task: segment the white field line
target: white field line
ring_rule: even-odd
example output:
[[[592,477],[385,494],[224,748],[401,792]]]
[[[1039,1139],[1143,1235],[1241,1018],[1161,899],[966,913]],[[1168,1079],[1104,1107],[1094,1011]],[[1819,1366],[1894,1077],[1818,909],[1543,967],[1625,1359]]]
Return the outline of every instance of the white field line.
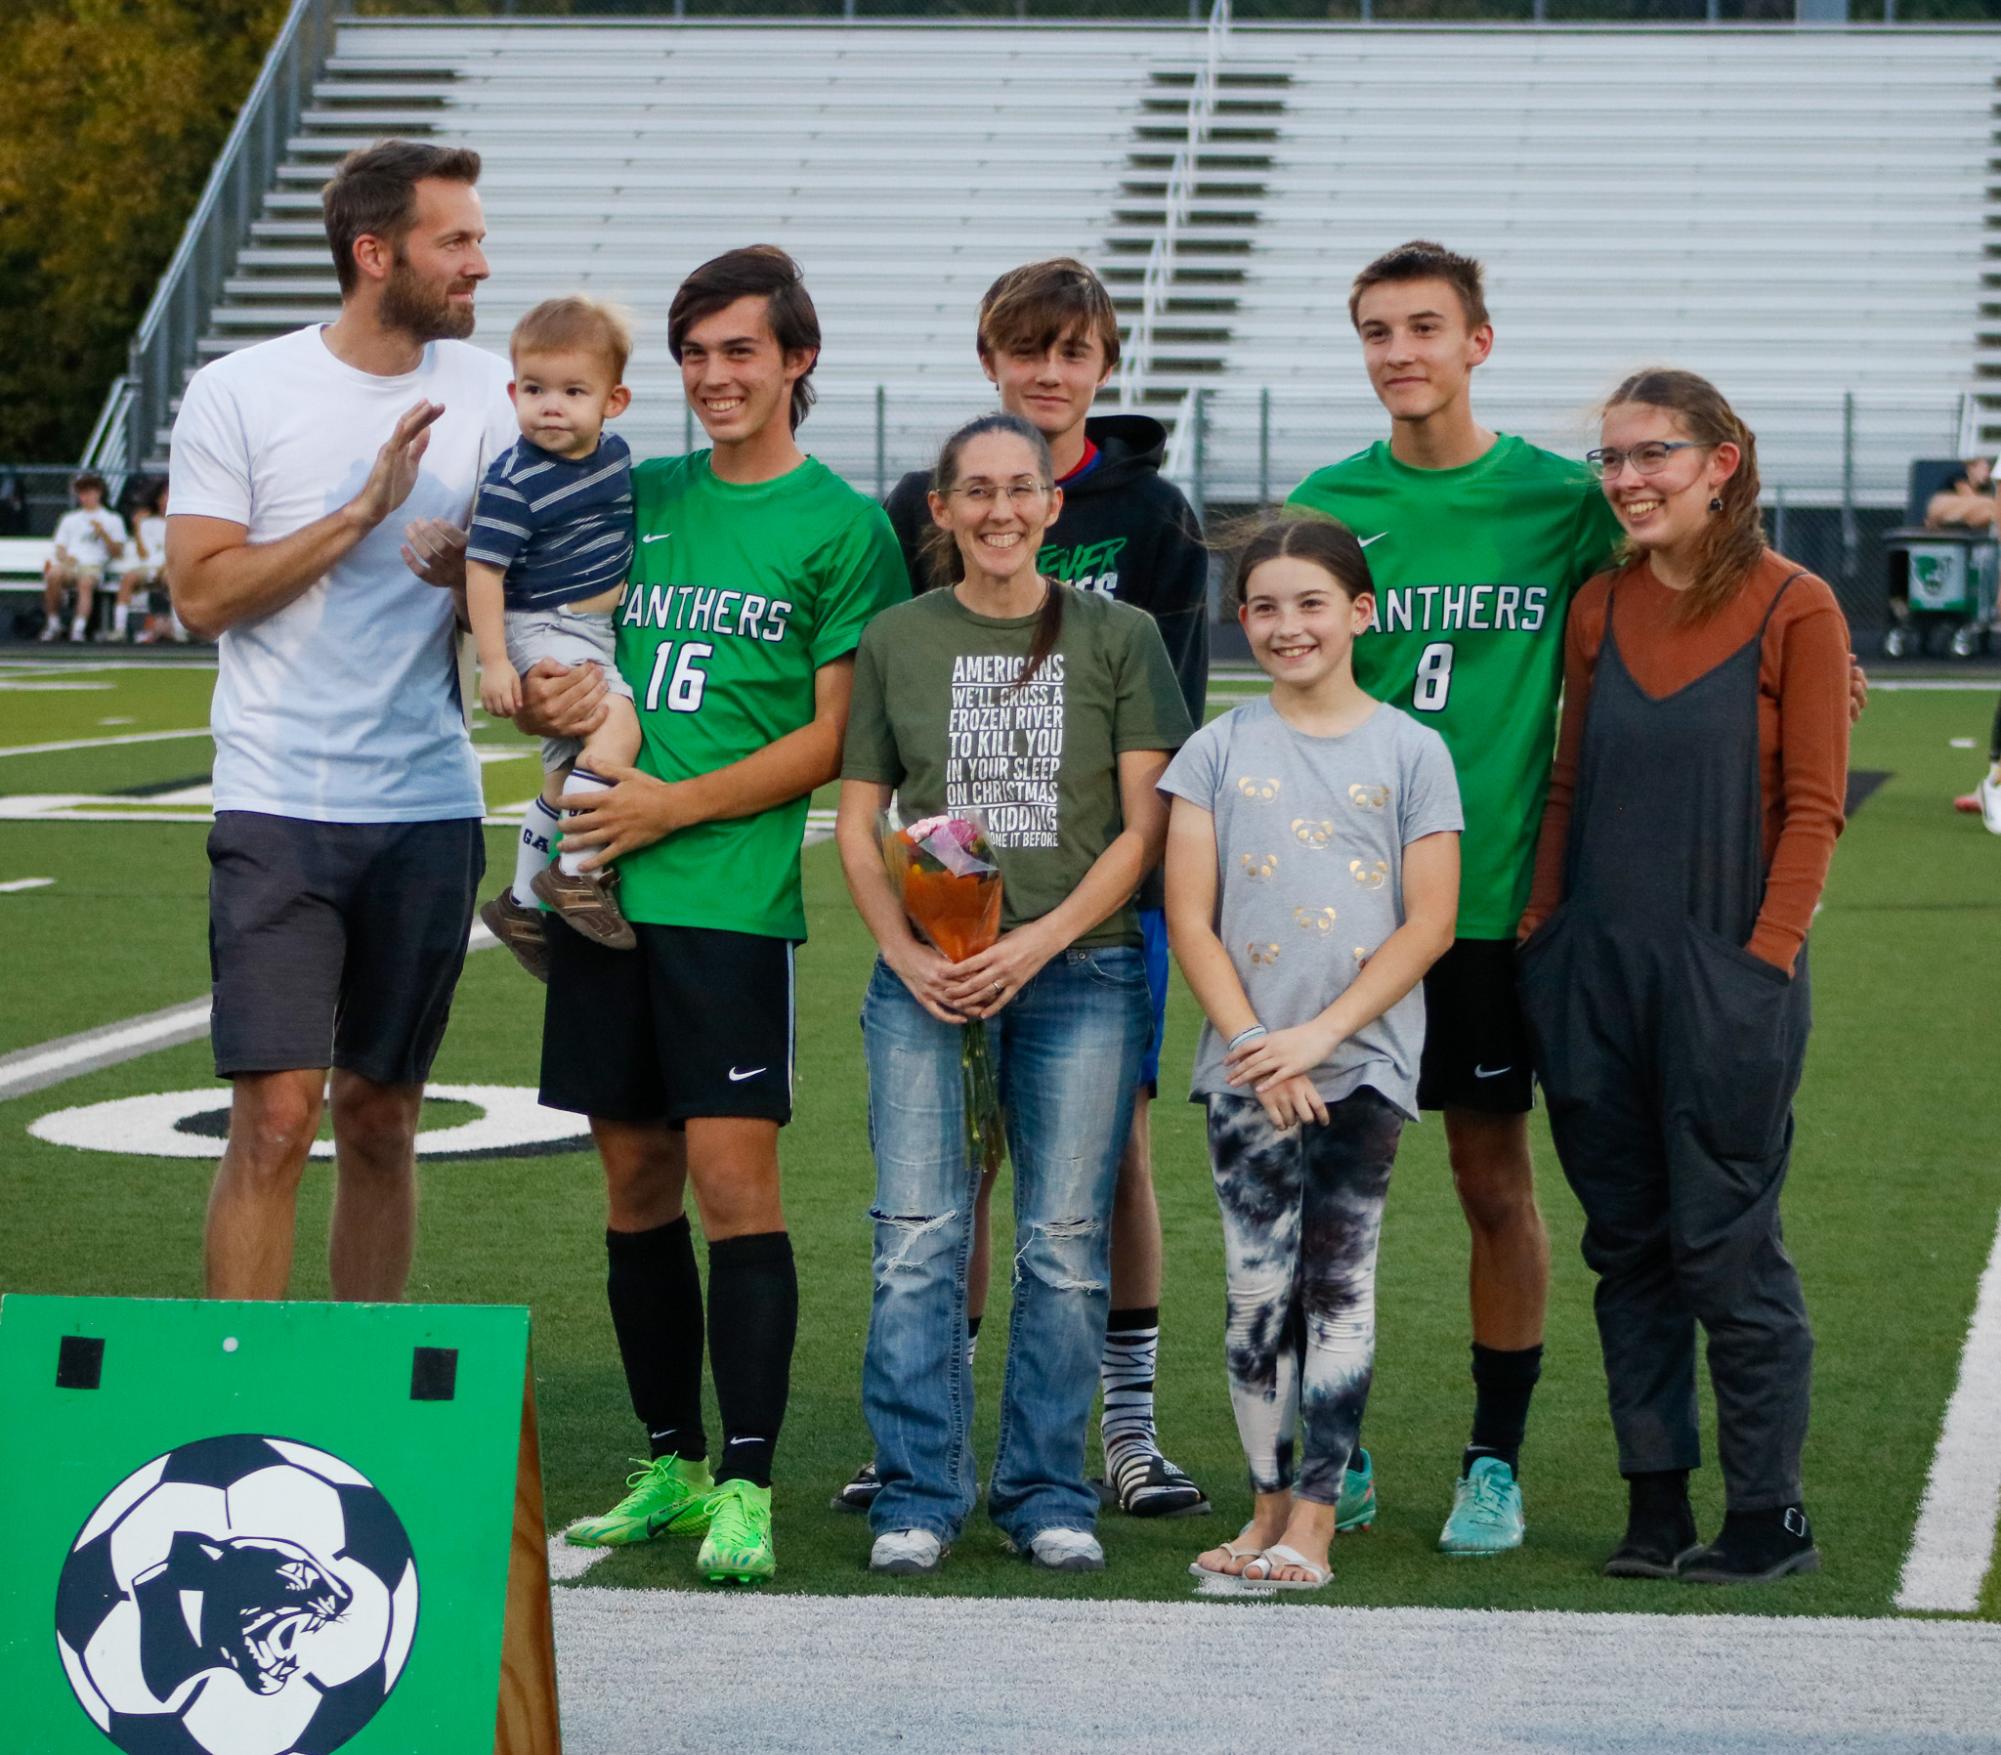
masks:
[[[69,670],[81,673],[104,671],[216,671],[219,659],[213,654],[172,659],[95,659],[79,655],[73,657],[57,652],[46,654],[23,654],[0,663],[0,674]]]
[[[1971,692],[1991,694],[2001,691],[2001,679],[1990,676],[1983,679],[1967,678],[1869,678],[1870,692]]]
[[[87,1072],[204,1037],[209,1030],[210,1000],[205,997],[0,1056],[0,1101],[37,1091]]]
[[[1187,1755],[1242,1749],[1361,1748],[1383,1755],[1438,1755],[1442,1751],[1681,1755],[1994,1750],[2001,1717],[2001,1627],[1983,1623],[1773,1616],[1351,1608],[1300,1602],[1103,1602],[877,1595],[864,1600],[585,1586],[554,1592],[564,1748],[572,1755],[751,1749],[770,1755],[875,1755],[894,1744],[942,1755],[1101,1755],[1109,1748]],[[704,1677],[704,1686],[674,1689],[663,1717],[663,1676]]]
[[[601,1547],[588,1548],[570,1545],[559,1532],[550,1537],[548,1543],[548,1563],[551,1580],[557,1583],[573,1582],[610,1555],[611,1549]]]
[[[48,877],[27,877],[4,882],[0,882],[0,894],[25,892],[52,886],[56,880]]]
[[[213,823],[213,808],[192,809],[182,808],[148,809],[153,800],[89,795],[49,795],[15,794],[0,796],[0,821],[35,822],[100,822],[144,824],[175,823]]]
[[[113,682],[87,679],[26,679],[0,676],[0,692],[57,692],[108,691],[116,686]]]
[[[211,999],[203,997],[0,1056],[0,1102],[33,1093],[86,1073],[206,1037],[210,1027]],[[499,942],[482,924],[475,922],[468,936],[467,954],[491,948]]]
[[[1947,1406],[1895,1604],[1902,1609],[1968,1613],[1976,1609],[1995,1544],[1997,1517],[2001,1517],[2001,1225],[1982,1278],[1961,1360],[1958,1383]]]
[[[48,754],[168,741],[210,736],[210,728],[205,725],[198,728],[115,734],[109,736],[4,747],[0,747],[0,758]]]

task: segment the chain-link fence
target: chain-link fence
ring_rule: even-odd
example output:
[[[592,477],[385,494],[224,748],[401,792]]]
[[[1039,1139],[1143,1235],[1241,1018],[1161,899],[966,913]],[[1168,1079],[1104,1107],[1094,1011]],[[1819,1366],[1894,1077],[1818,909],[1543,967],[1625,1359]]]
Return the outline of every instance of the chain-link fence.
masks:
[[[1888,564],[1883,537],[1908,521],[1907,487],[1912,461],[1954,457],[1967,411],[1962,398],[1907,399],[1835,391],[1741,411],[1758,435],[1768,528],[1775,546],[1835,585],[1859,639],[1873,638],[1887,620]],[[1340,390],[1295,387],[1204,391],[1184,404],[1144,410],[1169,424],[1165,468],[1210,520],[1281,500],[1311,471],[1370,445],[1384,435],[1383,415],[1363,384]],[[929,469],[945,435],[991,404],[991,392],[915,388],[831,377],[820,383],[819,400],[800,436],[803,445],[861,489],[880,498],[910,470]],[[1482,396],[1483,419],[1565,455],[1578,456],[1596,442],[1595,410],[1587,399],[1570,402],[1510,390]],[[624,418],[625,433],[640,453],[693,448],[705,442],[688,409],[651,416],[642,402]]]
[[[1758,436],[1767,525],[1774,546],[1834,584],[1859,640],[1873,643],[1887,621],[1891,578],[1885,535],[1912,520],[1906,491],[1913,460],[1953,458],[1969,423],[1965,398],[1899,398],[1834,391],[1740,409]],[[1305,476],[1380,439],[1384,429],[1382,412],[1360,383],[1336,387],[1207,389],[1180,402],[1145,409],[1167,428],[1163,467],[1211,521],[1282,500]],[[803,445],[864,492],[881,499],[907,471],[930,469],[942,440],[964,421],[992,406],[991,391],[900,385],[831,376],[818,381],[820,398],[800,436]],[[1580,457],[1597,439],[1592,405],[1526,392],[1498,377],[1480,405],[1484,420],[1563,454]],[[48,535],[70,503],[70,468],[0,464],[0,535]],[[621,422],[621,430],[640,456],[691,450],[707,442],[685,403],[656,393],[643,396]],[[124,512],[146,484],[133,476],[112,479],[112,504]]]
[[[75,505],[70,485],[78,470],[72,465],[19,464],[0,461],[0,537],[49,537],[64,514]],[[150,486],[148,477],[108,474],[111,507],[130,522],[130,510]]]

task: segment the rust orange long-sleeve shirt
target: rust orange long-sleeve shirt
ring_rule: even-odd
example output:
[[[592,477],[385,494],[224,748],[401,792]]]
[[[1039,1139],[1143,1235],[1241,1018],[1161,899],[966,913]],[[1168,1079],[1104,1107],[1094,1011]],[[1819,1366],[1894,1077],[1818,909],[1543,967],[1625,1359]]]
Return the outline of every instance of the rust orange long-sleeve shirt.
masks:
[[[1790,973],[1823,890],[1836,839],[1844,826],[1849,723],[1850,645],[1846,621],[1828,584],[1768,550],[1738,595],[1704,622],[1688,626],[1678,619],[1678,594],[1659,583],[1646,560],[1591,579],[1574,599],[1565,634],[1565,683],[1560,731],[1525,926],[1539,925],[1562,899],[1564,858],[1592,680],[1609,613],[1615,615],[1619,652],[1639,688],[1658,700],[1689,684],[1754,639],[1781,586],[1792,579],[1763,634],[1758,679],[1758,713],[1767,890],[1747,949]]]

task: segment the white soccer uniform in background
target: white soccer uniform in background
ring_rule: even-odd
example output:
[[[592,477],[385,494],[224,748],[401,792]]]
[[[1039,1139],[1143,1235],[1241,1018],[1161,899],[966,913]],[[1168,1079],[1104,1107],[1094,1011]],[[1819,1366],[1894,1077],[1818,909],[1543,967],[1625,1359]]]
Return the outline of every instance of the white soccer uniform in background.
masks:
[[[126,526],[118,514],[105,507],[94,511],[72,510],[61,519],[54,534],[54,546],[68,555],[82,571],[101,573],[121,554],[127,541]]]

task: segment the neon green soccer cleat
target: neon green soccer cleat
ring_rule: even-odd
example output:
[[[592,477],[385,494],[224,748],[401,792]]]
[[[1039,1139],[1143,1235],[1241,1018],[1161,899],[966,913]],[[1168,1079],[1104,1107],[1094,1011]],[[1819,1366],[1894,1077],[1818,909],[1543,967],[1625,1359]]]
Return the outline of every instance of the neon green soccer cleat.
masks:
[[[667,1456],[643,1463],[626,1481],[629,1492],[613,1509],[600,1516],[577,1521],[564,1532],[570,1544],[589,1547],[604,1547],[639,1543],[666,1533],[694,1533],[704,1528],[708,1520],[707,1497],[715,1486],[706,1462]]]
[[[768,1579],[776,1573],[776,1559],[772,1531],[771,1490],[737,1478],[716,1484],[704,1502],[710,1525],[697,1557],[696,1569],[708,1582],[750,1584]]]
[[[1456,1483],[1453,1508],[1439,1537],[1439,1550],[1445,1554],[1464,1557],[1489,1556],[1519,1548],[1524,1540],[1525,1524],[1521,1491],[1508,1464],[1498,1457],[1482,1456],[1475,1460],[1468,1474]]]
[[[1377,1499],[1371,1457],[1365,1448],[1357,1447],[1344,1476],[1337,1503],[1336,1530],[1343,1533],[1370,1528],[1377,1516]]]

